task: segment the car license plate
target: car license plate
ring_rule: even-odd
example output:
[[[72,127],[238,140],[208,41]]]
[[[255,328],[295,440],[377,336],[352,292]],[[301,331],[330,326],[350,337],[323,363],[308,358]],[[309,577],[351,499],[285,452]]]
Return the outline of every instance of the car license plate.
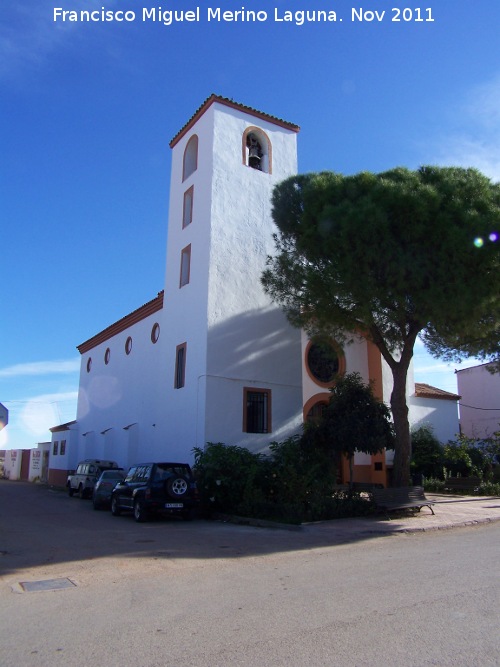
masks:
[[[166,503],[165,506],[166,509],[177,508],[183,508],[183,503]]]

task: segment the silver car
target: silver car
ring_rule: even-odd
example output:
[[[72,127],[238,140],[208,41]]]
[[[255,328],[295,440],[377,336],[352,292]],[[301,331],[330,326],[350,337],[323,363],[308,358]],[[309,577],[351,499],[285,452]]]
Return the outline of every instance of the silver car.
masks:
[[[68,475],[67,482],[67,488],[70,497],[77,493],[80,498],[85,498],[92,497],[94,485],[101,474],[104,470],[115,469],[120,469],[117,463],[113,461],[94,459],[87,459],[78,464],[76,471]]]
[[[92,500],[94,509],[97,510],[105,506],[109,506],[111,499],[111,493],[118,482],[123,480],[125,476],[124,469],[117,469],[107,470],[103,471],[96,483],[93,490]]]

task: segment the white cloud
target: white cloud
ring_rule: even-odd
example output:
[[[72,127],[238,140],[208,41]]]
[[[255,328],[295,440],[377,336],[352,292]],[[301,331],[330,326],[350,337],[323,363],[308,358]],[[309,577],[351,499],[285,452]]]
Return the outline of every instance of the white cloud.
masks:
[[[49,429],[61,423],[66,423],[75,419],[78,396],[78,391],[69,391],[65,392],[57,392],[34,395],[11,401],[3,401],[9,411],[9,424],[0,431],[0,447],[11,449],[32,448],[37,442],[50,440],[51,435]]]
[[[440,141],[435,158],[439,164],[452,165],[477,168],[493,180],[500,181],[500,75],[491,81],[474,87],[465,98],[463,102],[457,106],[455,121],[459,127]]]
[[[41,361],[37,362],[17,364],[0,369],[0,378],[11,378],[23,376],[34,376],[58,374],[78,373],[80,369],[80,358],[78,357],[73,359],[67,360]]]
[[[81,25],[76,22],[53,22],[53,10],[57,3],[50,4],[44,3],[39,0],[23,0],[23,2],[10,1],[6,7],[2,7],[2,23],[0,23],[0,79],[16,79],[19,73],[28,70],[37,70],[44,65],[49,57],[58,50],[74,46],[77,39],[86,39],[88,31],[81,30]],[[101,9],[102,4],[101,0],[72,0],[71,9],[76,11]],[[106,9],[111,8],[116,4],[116,0],[107,0]]]

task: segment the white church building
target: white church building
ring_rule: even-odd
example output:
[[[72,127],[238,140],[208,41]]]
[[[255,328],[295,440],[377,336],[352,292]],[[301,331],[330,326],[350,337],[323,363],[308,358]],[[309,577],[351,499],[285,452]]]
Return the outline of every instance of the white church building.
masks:
[[[390,372],[375,346],[363,339],[342,351],[333,341],[337,359],[325,365],[319,346],[289,325],[281,309],[264,293],[260,279],[268,256],[274,252],[271,196],[275,184],[297,173],[297,125],[212,94],[171,141],[172,160],[164,289],[148,302],[78,346],[81,357],[80,384],[76,420],[52,428],[49,483],[64,486],[67,472],[85,458],[112,459],[124,467],[147,460],[193,461],[193,449],[214,441],[247,447],[253,451],[265,451],[269,444],[299,432],[304,421],[329,399],[328,390],[339,373],[358,371],[365,380],[374,380],[377,395],[388,403],[392,386]],[[458,430],[457,396],[448,393],[446,415],[440,409],[442,395],[428,405],[418,401],[412,376],[408,384],[409,403],[416,403],[415,421],[436,423],[452,438]],[[355,472],[358,481],[386,482],[389,453],[373,456],[358,455]],[[455,411],[448,408],[455,401]]]

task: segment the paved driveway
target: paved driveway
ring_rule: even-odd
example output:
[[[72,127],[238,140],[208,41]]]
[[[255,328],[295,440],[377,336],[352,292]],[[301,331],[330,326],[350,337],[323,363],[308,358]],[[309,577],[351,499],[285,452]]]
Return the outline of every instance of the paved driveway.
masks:
[[[328,522],[297,531],[275,530],[200,521],[188,523],[171,519],[136,525],[131,517],[113,517],[107,512],[94,512],[91,502],[68,498],[65,494],[22,483],[0,482],[0,629],[0,664],[4,667],[79,667],[92,664],[108,667],[254,667],[259,664],[265,667],[392,667],[421,666],[496,667],[500,664],[498,544],[500,539],[500,524],[431,532],[382,534],[369,529],[391,526],[393,522]],[[26,583],[66,583],[68,587],[27,591]]]

